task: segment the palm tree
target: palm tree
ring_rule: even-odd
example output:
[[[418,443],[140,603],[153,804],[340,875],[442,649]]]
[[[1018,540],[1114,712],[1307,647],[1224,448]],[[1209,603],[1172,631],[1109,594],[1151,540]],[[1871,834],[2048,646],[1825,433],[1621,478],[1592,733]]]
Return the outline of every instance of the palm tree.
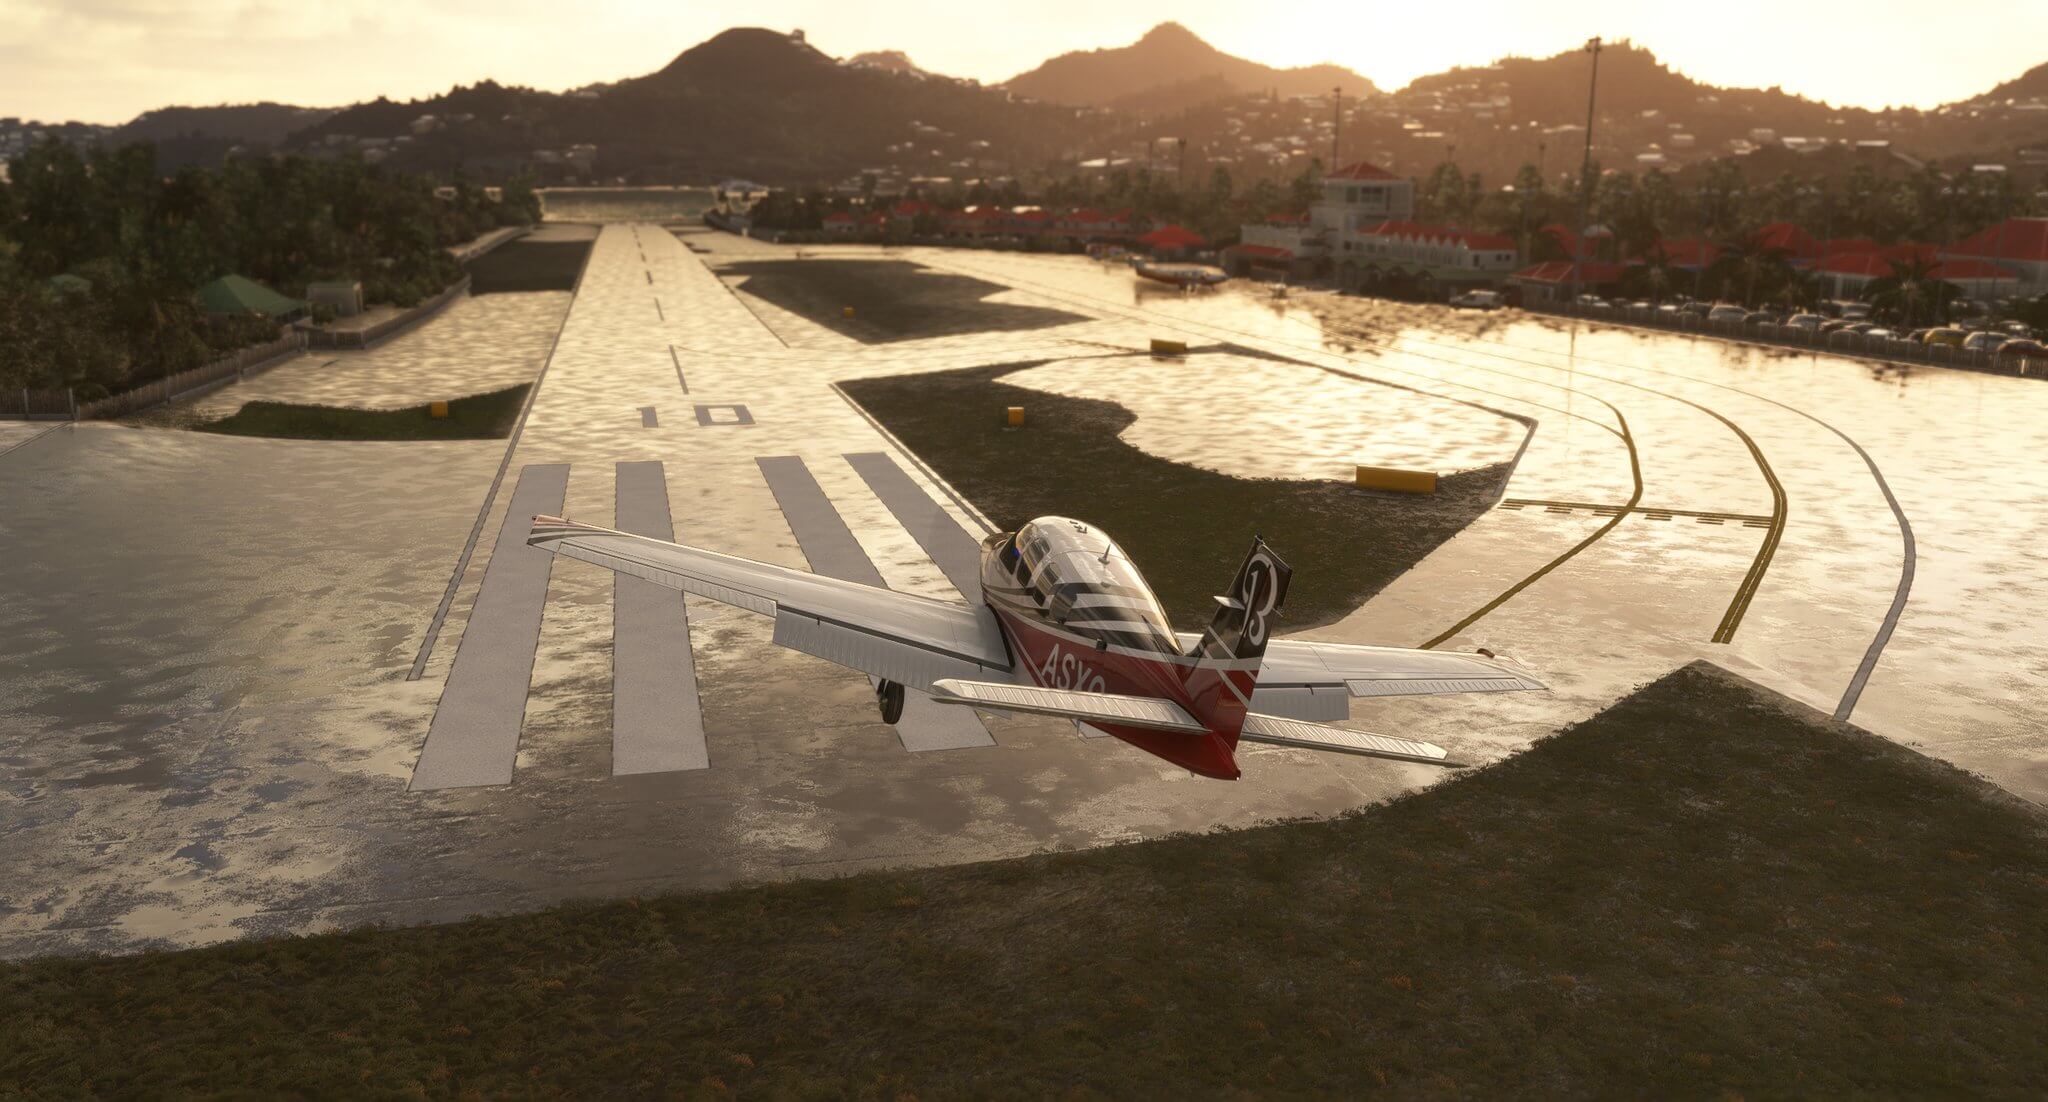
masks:
[[[1783,279],[1790,270],[1786,251],[1781,248],[1766,246],[1757,232],[1751,232],[1734,241],[1719,245],[1718,256],[1708,270],[1708,274],[1725,293],[1730,285],[1739,282],[1742,289],[1742,303],[1746,306],[1754,306],[1760,285],[1766,294]]]
[[[1804,309],[1811,309],[1827,298],[1825,283],[1819,274],[1811,269],[1792,269],[1786,273],[1780,288],[1780,296],[1787,306]]]
[[[1652,244],[1641,263],[1630,267],[1624,278],[1632,291],[1650,299],[1654,305],[1661,305],[1675,280],[1676,271],[1669,255],[1662,242]]]
[[[1891,273],[1871,281],[1866,290],[1869,299],[1875,308],[1895,314],[1903,319],[1902,325],[1913,328],[1925,312],[1933,320],[1946,320],[1949,303],[1961,294],[1959,287],[1932,276],[1936,265],[1931,261],[1915,257],[1890,261]]]

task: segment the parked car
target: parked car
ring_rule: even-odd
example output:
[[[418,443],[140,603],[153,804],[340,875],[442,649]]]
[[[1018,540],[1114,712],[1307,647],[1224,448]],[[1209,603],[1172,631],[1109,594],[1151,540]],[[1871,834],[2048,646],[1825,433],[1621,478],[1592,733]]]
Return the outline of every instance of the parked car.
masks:
[[[1789,327],[1817,331],[1821,329],[1828,319],[1817,313],[1800,313],[1792,316],[1784,324]]]
[[[1891,329],[1879,327],[1865,330],[1862,335],[1871,339],[1895,340],[1899,338]]]
[[[1656,307],[1656,313],[1662,319],[1674,319],[1683,312],[1681,305],[1674,303],[1665,303]]]
[[[2037,360],[2048,361],[2048,345],[2034,339],[2016,338],[2001,345],[1995,352],[1996,359],[2000,362],[2006,362],[2012,360]]]
[[[1448,301],[1452,307],[1488,310],[1499,308],[1504,305],[1504,298],[1501,292],[1489,290],[1471,290],[1453,297]]]
[[[1928,346],[1941,345],[1952,347],[1961,347],[1968,334],[1958,328],[1942,327],[1928,330],[1923,340]]]
[[[1747,313],[1742,319],[1745,325],[1752,326],[1767,324],[1777,324],[1780,316],[1768,310],[1760,310]]]
[[[1700,317],[1707,317],[1714,307],[1711,303],[1696,301],[1689,301],[1682,306],[1683,312]]]
[[[1742,322],[1748,313],[1745,308],[1738,305],[1728,304],[1713,306],[1706,316],[1707,320],[1718,322],[1723,321]]]
[[[1605,308],[1611,305],[1608,301],[1596,295],[1588,293],[1583,293],[1578,298],[1578,305]]]
[[[1861,334],[1877,328],[1876,324],[1867,320],[1848,321],[1841,327],[1843,331]]]
[[[1970,333],[1963,343],[1963,348],[1981,351],[1995,351],[2011,338],[2007,335],[1987,330]]]
[[[1852,320],[1867,318],[1871,312],[1870,305],[1862,303],[1849,303],[1842,307],[1840,317]]]
[[[2033,334],[2031,329],[2026,323],[2016,320],[2009,320],[2002,323],[2000,328],[2010,336],[2022,338],[2032,338]]]

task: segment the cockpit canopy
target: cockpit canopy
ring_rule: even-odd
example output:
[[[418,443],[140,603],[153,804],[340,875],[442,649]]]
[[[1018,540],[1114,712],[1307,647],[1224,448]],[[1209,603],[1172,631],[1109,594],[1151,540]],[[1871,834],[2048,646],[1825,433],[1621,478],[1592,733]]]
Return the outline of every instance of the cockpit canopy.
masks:
[[[1166,615],[1135,565],[1117,544],[1098,529],[1064,517],[1042,517],[1022,525],[1001,557],[1020,587],[1029,590],[1049,619],[1079,633],[1114,644],[1158,651],[1178,651],[1178,644]]]

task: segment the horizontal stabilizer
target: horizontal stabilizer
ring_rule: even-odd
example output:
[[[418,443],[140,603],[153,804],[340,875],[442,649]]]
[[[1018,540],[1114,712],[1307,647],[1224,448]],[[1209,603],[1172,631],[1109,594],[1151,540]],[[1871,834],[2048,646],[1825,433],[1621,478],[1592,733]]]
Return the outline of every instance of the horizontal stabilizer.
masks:
[[[1168,699],[943,678],[933,683],[930,690],[933,700],[994,710],[1054,716],[1086,723],[1098,723],[1193,734],[1205,733],[1207,729],[1178,704]]]
[[[1240,735],[1240,741],[1263,743],[1459,768],[1461,763],[1450,761],[1446,750],[1429,743],[1349,730],[1270,715],[1251,713],[1246,716]]]

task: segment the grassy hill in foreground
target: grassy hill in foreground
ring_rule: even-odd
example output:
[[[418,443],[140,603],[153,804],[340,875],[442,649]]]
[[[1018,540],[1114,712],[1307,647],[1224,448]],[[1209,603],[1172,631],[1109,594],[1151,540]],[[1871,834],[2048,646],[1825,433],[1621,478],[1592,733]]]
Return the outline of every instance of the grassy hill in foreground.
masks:
[[[592,905],[436,927],[348,933],[118,959],[52,959],[0,967],[0,1081],[38,1093],[475,1094],[869,1096],[1217,1095],[1276,1092],[1668,1097],[1982,1094],[2037,1097],[2047,1091],[2048,871],[2040,812],[1966,776],[1697,663],[1508,761],[1348,817],[983,864]]]

